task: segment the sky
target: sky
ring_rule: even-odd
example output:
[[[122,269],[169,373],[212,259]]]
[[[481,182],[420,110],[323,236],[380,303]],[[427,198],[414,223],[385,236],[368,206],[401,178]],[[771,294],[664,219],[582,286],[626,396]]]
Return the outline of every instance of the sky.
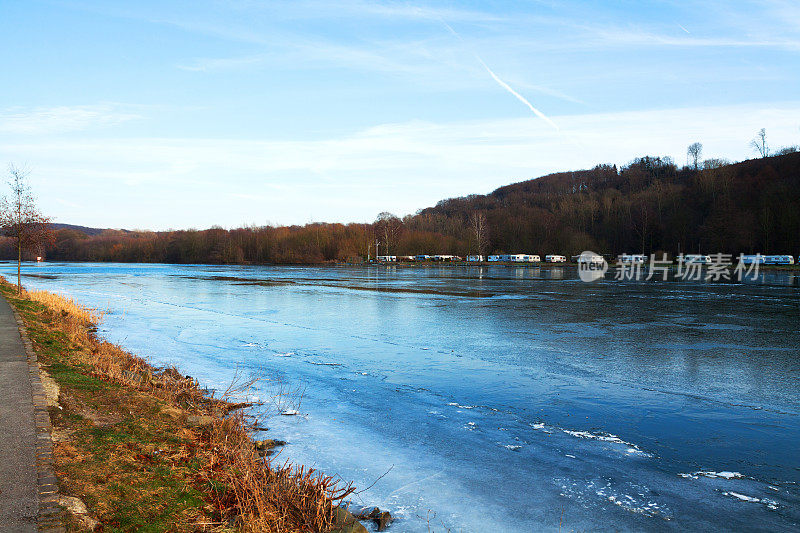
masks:
[[[588,168],[601,163],[623,165],[642,155],[670,156],[682,166],[689,143],[702,142],[704,158],[748,159],[756,156],[748,142],[764,127],[771,149],[800,144],[800,3],[795,0],[419,2],[338,0],[226,1],[0,0],[0,170],[12,163],[26,169],[41,210],[58,222],[100,227],[156,230],[318,222],[368,222],[385,210],[404,217],[448,197],[488,193],[500,186],[558,171]]]

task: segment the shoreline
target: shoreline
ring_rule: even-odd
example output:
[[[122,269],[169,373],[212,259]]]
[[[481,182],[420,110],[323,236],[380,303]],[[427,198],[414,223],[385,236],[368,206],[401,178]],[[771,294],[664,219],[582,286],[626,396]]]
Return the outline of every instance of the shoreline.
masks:
[[[343,266],[364,267],[373,267],[377,266],[409,268],[442,267],[448,268],[467,267],[478,267],[541,268],[545,269],[562,268],[578,268],[579,264],[572,262],[558,263],[536,262],[494,262],[440,261],[352,262],[333,261],[314,263],[259,263],[253,262],[231,263],[174,263],[130,261],[132,262],[99,261],[52,260],[54,261],[23,261],[22,266],[46,266],[50,264],[109,264],[130,265],[134,264],[176,266],[231,267],[243,266],[252,267],[258,266],[283,267],[339,267]],[[789,265],[777,265],[759,264],[759,271],[800,271],[800,262]],[[16,260],[8,259],[2,259],[0,264],[16,264]],[[622,263],[609,263],[609,269],[619,267]],[[678,265],[674,263],[668,266],[672,270],[677,270]],[[641,265],[644,270],[649,266],[645,263]],[[735,260],[731,267],[737,266]]]
[[[250,416],[253,404],[237,401],[253,382],[232,383],[227,395],[217,397],[201,389],[197,381],[171,367],[157,367],[96,336],[96,325],[101,317],[63,297],[41,291],[16,295],[16,287],[4,279],[0,279],[0,291],[17,315],[21,332],[29,337],[31,350],[38,356],[41,379],[44,384],[51,427],[55,479],[59,492],[60,517],[69,531],[122,531],[160,524],[176,531],[332,531],[351,533],[367,531],[350,511],[340,506],[355,489],[350,483],[340,487],[335,479],[301,465],[293,465],[273,454],[285,443],[275,439],[253,440],[252,435],[259,432],[258,419]],[[385,528],[392,516],[369,509],[358,516]]]

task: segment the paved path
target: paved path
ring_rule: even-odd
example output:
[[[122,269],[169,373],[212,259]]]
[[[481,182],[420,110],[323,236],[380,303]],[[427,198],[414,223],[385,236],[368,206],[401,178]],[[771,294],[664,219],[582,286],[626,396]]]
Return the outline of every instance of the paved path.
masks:
[[[37,518],[39,506],[37,459],[37,431],[34,414],[32,390],[26,353],[13,312],[5,299],[0,295],[0,532],[37,532]]]

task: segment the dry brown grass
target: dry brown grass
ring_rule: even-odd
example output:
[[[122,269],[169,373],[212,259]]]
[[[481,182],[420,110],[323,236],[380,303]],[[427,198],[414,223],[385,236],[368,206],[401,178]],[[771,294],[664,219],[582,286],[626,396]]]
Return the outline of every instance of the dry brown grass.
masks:
[[[43,304],[53,311],[75,317],[81,324],[86,325],[97,324],[102,320],[103,314],[83,306],[66,297],[45,291],[33,291],[24,293],[29,299]]]
[[[260,456],[251,439],[251,427],[239,405],[231,402],[225,397],[212,397],[199,388],[197,381],[181,374],[174,367],[154,368],[147,361],[95,336],[96,326],[102,315],[62,296],[37,290],[22,297],[44,305],[52,327],[65,333],[76,348],[70,352],[71,363],[87,369],[89,375],[152,395],[172,405],[181,413],[201,416],[209,422],[199,427],[186,428],[196,443],[189,452],[199,458],[198,487],[205,487],[219,521],[207,526],[222,529],[231,528],[249,532],[329,532],[334,524],[337,504],[355,490],[350,484],[339,487],[336,479],[306,468]],[[228,390],[229,395],[249,386],[251,381]]]
[[[288,463],[278,464],[259,456],[243,423],[242,415],[238,413],[214,424],[208,438],[220,448],[207,456],[207,474],[231,488],[227,493],[221,494],[218,503],[219,508],[234,507],[238,509],[237,525],[244,531],[252,532],[275,531],[330,531],[334,521],[334,506],[354,490],[350,485],[337,489],[336,479],[302,467],[297,468]]]

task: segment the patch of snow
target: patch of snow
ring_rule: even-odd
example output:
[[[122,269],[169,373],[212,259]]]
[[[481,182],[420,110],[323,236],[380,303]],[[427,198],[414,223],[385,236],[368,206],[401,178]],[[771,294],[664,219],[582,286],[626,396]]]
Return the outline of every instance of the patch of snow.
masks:
[[[733,497],[743,501],[758,503],[762,501],[758,498],[752,497],[735,492],[723,492],[724,495]]]
[[[577,431],[562,429],[564,433],[577,438],[595,440],[623,445],[627,447],[625,453],[629,455],[638,455],[644,457],[652,457],[652,455],[642,450],[634,444],[625,441],[615,435],[607,434],[594,433],[587,431]]]
[[[450,402],[446,405],[456,407],[460,409],[473,409],[477,406],[464,405],[461,405],[456,402]]]
[[[719,472],[711,471],[700,471],[692,473],[695,476],[700,476],[710,478],[734,479],[741,479],[746,477],[738,472],[723,471]]]

